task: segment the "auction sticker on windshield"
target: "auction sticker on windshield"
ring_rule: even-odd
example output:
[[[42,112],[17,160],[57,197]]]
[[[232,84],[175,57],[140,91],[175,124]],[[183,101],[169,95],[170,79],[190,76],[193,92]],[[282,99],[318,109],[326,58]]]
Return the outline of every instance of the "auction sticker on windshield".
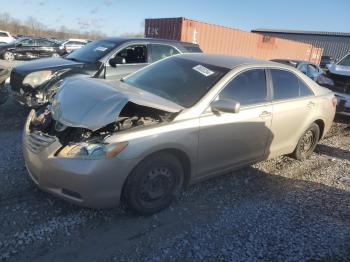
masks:
[[[207,77],[213,74],[214,74],[214,72],[205,67],[201,65],[196,65],[198,66],[193,67],[193,69],[205,76]]]

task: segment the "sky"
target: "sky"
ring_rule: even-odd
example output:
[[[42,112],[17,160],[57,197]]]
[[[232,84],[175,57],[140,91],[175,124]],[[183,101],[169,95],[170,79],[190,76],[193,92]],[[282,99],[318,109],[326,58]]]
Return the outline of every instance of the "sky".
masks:
[[[8,12],[12,17],[25,21],[30,15],[50,28],[58,29],[63,25],[69,28],[85,31],[97,30],[109,36],[116,36],[128,33],[137,33],[144,32],[144,18],[153,18],[184,17],[248,31],[258,28],[289,29],[301,30],[324,31],[350,32],[350,0],[259,0],[241,0],[237,1],[231,0],[174,0],[72,0],[0,0],[1,12]]]

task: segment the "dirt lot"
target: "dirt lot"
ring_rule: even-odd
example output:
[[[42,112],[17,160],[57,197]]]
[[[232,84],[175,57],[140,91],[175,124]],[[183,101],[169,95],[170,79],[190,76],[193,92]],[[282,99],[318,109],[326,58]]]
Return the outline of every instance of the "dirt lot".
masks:
[[[317,148],[317,152],[308,160],[302,162],[285,157],[263,162],[224,176],[215,178],[186,189],[179,200],[168,209],[156,215],[148,217],[138,217],[124,213],[117,209],[107,210],[93,210],[77,207],[55,198],[38,190],[29,179],[26,172],[21,151],[22,126],[28,111],[10,101],[0,108],[0,260],[13,261],[191,261],[242,261],[262,260],[295,261],[319,260],[330,261],[350,261],[350,118],[337,118],[331,131]]]

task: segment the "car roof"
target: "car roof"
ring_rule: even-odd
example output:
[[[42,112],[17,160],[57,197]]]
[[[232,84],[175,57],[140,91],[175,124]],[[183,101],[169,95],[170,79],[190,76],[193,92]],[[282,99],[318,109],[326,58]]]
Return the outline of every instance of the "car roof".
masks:
[[[200,63],[212,65],[229,69],[232,69],[240,65],[249,64],[260,65],[264,65],[268,64],[272,65],[276,65],[278,63],[270,62],[272,61],[261,60],[253,58],[238,56],[222,55],[216,54],[194,53],[185,53],[187,54],[181,54],[176,56],[176,57],[180,57],[182,58],[191,60]]]
[[[158,42],[171,43],[178,44],[184,44],[189,45],[198,46],[198,44],[196,44],[188,42],[184,42],[173,40],[164,39],[150,38],[137,38],[119,37],[107,37],[100,40],[106,40],[111,41],[117,43],[123,43],[131,41],[139,41]]]

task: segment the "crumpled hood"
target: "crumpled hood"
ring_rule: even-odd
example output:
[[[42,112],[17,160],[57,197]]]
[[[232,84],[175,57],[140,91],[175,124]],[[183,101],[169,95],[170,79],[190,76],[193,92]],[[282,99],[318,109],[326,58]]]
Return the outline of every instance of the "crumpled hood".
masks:
[[[67,126],[85,128],[94,131],[103,127],[115,121],[124,107],[129,101],[139,105],[159,109],[168,112],[178,112],[184,108],[170,101],[128,85],[119,81],[112,84],[108,81],[88,78],[71,77],[66,79],[62,84],[58,93],[52,103],[52,115],[55,120]]]
[[[346,76],[350,76],[350,67],[348,66],[343,66],[339,65],[332,63],[334,64],[327,65],[327,66],[329,70],[332,74],[336,74]]]
[[[62,58],[41,58],[43,59],[38,59],[21,64],[17,65],[15,68],[16,71],[23,73],[28,73],[38,71],[54,69],[53,70],[68,68],[77,67],[81,67],[85,64],[83,63],[70,60]]]

